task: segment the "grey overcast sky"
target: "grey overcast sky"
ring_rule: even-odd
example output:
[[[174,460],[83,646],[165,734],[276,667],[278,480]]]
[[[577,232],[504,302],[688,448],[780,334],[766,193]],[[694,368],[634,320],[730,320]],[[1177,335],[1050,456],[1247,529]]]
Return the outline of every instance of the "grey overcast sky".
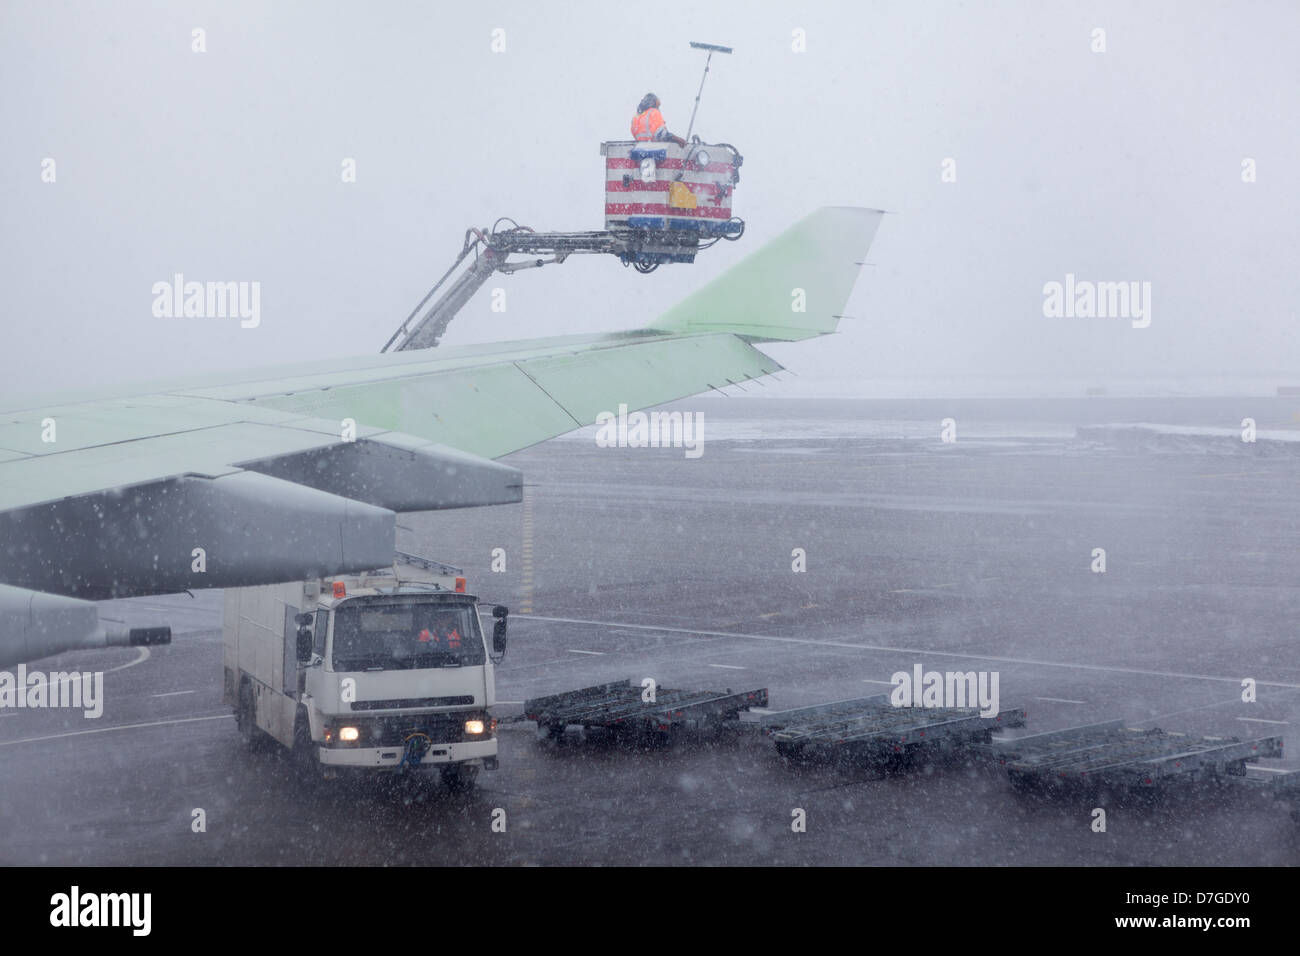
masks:
[[[1297,299],[1300,5],[1293,2],[715,3],[652,5],[629,3],[75,3],[3,1],[0,5],[0,166],[3,309],[0,396],[11,407],[38,392],[375,351],[458,252],[465,227],[507,216],[542,230],[600,228],[603,205],[601,140],[625,138],[637,99],[655,90],[671,129],[684,133],[703,62],[688,40],[732,44],[735,55],[715,58],[695,128],[707,141],[733,142],[746,157],[735,210],[750,223],[745,239],[643,277],[609,259],[584,258],[503,279],[508,310],[493,314],[485,289],[454,322],[445,344],[637,327],[820,204],[857,204],[889,209],[848,310],[855,317],[838,336],[771,349],[804,382],[838,391],[881,380],[906,395],[912,382],[969,377],[1193,382],[1215,374],[1294,382],[1300,374]],[[237,319],[154,318],[151,287],[180,271],[187,279],[261,282],[261,326],[242,330]],[[1151,321],[1044,317],[1044,284],[1070,273],[1087,280],[1151,282]],[[346,157],[356,159],[356,183],[341,181]],[[205,30],[206,52],[192,52],[193,29]],[[45,159],[55,160],[56,182],[41,181]],[[955,160],[956,182],[941,178],[946,158]],[[1244,160],[1254,160],[1256,182],[1243,182]],[[503,30],[505,51],[493,52],[493,30]]]

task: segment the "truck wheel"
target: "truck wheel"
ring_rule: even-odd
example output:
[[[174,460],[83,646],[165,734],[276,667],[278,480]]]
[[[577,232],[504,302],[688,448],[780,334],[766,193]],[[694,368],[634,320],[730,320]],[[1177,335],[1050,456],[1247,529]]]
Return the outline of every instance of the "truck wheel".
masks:
[[[783,741],[777,741],[775,744],[775,749],[778,755],[784,760],[792,764],[803,763],[807,762],[807,756],[801,747],[789,742]]]
[[[259,751],[263,749],[266,741],[266,736],[256,725],[255,719],[252,686],[247,680],[241,683],[235,715],[237,729],[247,748],[251,751]]]
[[[466,792],[473,788],[480,767],[461,764],[452,764],[441,768],[442,781],[450,791],[457,793]]]
[[[562,724],[539,724],[537,730],[537,739],[544,741],[561,742],[564,738],[566,730],[566,725]]]

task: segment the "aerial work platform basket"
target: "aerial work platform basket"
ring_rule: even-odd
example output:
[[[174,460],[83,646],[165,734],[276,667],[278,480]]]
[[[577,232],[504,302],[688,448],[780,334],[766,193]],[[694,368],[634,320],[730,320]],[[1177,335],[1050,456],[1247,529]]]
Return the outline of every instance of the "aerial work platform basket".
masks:
[[[639,141],[610,141],[601,144],[601,153],[605,158],[605,230],[626,240],[629,249],[622,258],[645,272],[664,262],[692,263],[697,252],[721,238],[736,240],[744,233],[744,221],[732,215],[732,202],[743,158],[733,145],[692,142],[683,147],[671,142]]]

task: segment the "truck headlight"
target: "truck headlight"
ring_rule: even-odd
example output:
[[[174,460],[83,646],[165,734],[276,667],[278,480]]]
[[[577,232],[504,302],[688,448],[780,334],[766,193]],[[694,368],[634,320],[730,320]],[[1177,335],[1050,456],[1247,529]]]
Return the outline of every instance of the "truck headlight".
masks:
[[[478,735],[485,733],[485,721],[476,719],[466,721],[465,726],[465,730],[467,734]]]
[[[338,739],[342,742],[356,742],[360,736],[358,727],[346,726],[338,729]]]

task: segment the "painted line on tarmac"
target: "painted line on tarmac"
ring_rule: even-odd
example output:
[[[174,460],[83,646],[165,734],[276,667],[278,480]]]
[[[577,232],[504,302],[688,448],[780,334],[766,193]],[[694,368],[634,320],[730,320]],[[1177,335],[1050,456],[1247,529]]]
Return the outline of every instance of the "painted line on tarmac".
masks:
[[[1278,725],[1288,725],[1290,721],[1275,720],[1259,718],[1237,717],[1239,721],[1264,723]]]
[[[1240,707],[1241,701],[1235,694],[1227,699],[1209,703],[1199,706],[1165,714],[1150,716],[1140,722],[1145,723],[1165,720],[1169,718],[1191,714],[1200,714],[1217,709],[1227,707]],[[1265,696],[1272,697],[1289,692],[1284,690],[1266,695],[1260,695],[1259,700],[1263,700]]]
[[[186,718],[116,726],[79,731],[75,731],[38,737],[7,741],[0,741],[0,747],[59,739],[63,738],[125,730],[221,719],[234,719],[234,714],[224,714],[211,716]]]
[[[186,691],[169,692],[149,695],[150,698],[160,698],[184,695],[195,693],[197,692],[193,690],[184,690]]]
[[[573,649],[567,649],[568,653],[573,653],[596,656],[603,656],[604,652],[597,652],[585,650]]]
[[[137,647],[138,652],[136,658],[124,664],[109,669],[100,673],[111,673],[123,670],[137,665],[149,659],[150,655],[149,647]],[[80,679],[81,674],[65,676],[57,682],[60,686],[72,680]],[[49,680],[42,680],[37,683],[28,685],[34,688],[38,687],[48,689]]]
[[[135,659],[124,664],[112,668],[102,673],[110,673],[120,671],[140,664],[148,660],[151,655],[149,647],[141,647],[137,648],[138,653]]]
[[[528,620],[608,628],[618,627],[633,630],[683,634],[710,637],[874,652],[895,653],[1046,667],[1052,667],[1108,673],[1120,673],[1140,676],[1213,681],[1240,684],[1239,676],[1222,676],[1058,661],[945,651],[932,649],[864,644],[697,629],[534,615],[529,615]],[[1258,680],[1256,685],[1300,690],[1300,683]]]
[[[1035,697],[1031,699],[1042,701],[1083,705],[1089,703],[1086,701],[1047,697]]]
[[[711,663],[710,663],[705,666],[726,669],[749,669],[742,666]]]

